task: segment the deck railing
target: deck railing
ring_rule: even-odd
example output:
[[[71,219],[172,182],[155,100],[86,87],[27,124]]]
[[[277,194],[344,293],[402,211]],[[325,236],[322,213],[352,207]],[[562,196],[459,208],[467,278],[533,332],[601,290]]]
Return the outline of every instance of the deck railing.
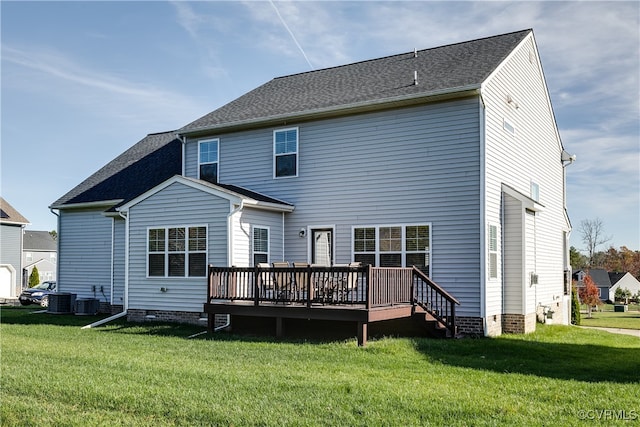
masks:
[[[456,335],[456,325],[455,306],[461,303],[456,299],[434,282],[425,274],[420,270],[414,266],[412,271],[414,290],[414,303],[420,306],[446,327],[449,331],[452,337]]]
[[[460,303],[417,268],[383,267],[362,266],[358,267],[342,266],[320,267],[316,266],[296,267],[220,267],[208,266],[208,303],[218,300],[233,301],[248,301],[257,306],[263,303],[291,303],[304,304],[310,307],[315,304],[332,305],[363,306],[368,309],[385,306],[400,304],[418,305],[428,312],[455,335],[455,306]]]

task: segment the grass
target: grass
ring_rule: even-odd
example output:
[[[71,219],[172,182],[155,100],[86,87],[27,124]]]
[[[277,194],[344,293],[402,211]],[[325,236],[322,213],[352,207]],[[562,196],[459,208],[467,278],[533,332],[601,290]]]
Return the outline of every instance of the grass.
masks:
[[[626,417],[640,416],[640,370],[638,366],[639,338],[571,327],[539,325],[534,334],[504,336],[492,339],[436,340],[417,338],[386,338],[370,340],[366,348],[358,348],[355,339],[343,341],[274,341],[269,338],[223,335],[186,339],[203,328],[180,325],[116,323],[87,331],[79,328],[94,318],[31,313],[31,308],[1,308],[2,358],[0,426],[60,425],[73,426],[323,425],[422,425],[451,426],[488,425],[581,425],[586,417],[596,418],[604,410],[623,411]]]
[[[581,325],[585,326],[629,329],[640,330],[640,306],[633,304],[628,305],[628,312],[615,312],[613,304],[605,304],[599,307],[598,311],[593,311],[591,319],[587,318],[586,309],[585,310],[581,317]]]

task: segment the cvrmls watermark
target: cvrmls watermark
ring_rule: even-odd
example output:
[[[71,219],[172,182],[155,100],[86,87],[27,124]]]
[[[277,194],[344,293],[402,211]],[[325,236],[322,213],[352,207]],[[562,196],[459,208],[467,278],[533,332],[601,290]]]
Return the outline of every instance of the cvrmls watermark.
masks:
[[[594,409],[590,410],[579,410],[577,414],[578,418],[582,420],[589,420],[610,421],[614,420],[623,421],[631,421],[640,420],[640,412],[633,410],[602,409]]]

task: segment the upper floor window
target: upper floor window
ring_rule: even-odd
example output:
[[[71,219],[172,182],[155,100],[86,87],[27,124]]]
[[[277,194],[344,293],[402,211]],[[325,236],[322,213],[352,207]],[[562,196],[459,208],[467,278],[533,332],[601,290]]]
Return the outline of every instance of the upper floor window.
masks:
[[[253,256],[254,266],[260,263],[269,263],[269,229],[265,227],[253,227]]]
[[[25,258],[26,262],[32,262],[33,260],[33,256],[31,252],[26,252],[25,254]]]
[[[199,179],[200,179],[216,184],[218,181],[219,144],[219,139],[213,139],[211,140],[204,140],[199,142]]]
[[[298,128],[289,128],[291,129],[286,129],[274,131],[274,178],[285,177],[295,177],[298,173]]]
[[[207,228],[203,226],[197,227],[173,227],[149,229],[147,238],[148,258],[147,264],[149,277],[206,277],[207,235]]]

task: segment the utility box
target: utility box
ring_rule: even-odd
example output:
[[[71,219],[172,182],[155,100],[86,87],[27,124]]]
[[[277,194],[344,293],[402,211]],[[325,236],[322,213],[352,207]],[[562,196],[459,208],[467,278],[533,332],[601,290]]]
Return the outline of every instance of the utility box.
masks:
[[[99,310],[99,300],[94,298],[81,298],[75,300],[75,315],[96,315]]]
[[[628,310],[628,305],[624,304],[617,304],[615,305],[614,306],[614,312],[627,312]]]
[[[59,293],[52,293],[48,295],[49,300],[49,304],[47,310],[48,313],[55,314],[71,314],[75,305],[76,294],[61,292]]]

